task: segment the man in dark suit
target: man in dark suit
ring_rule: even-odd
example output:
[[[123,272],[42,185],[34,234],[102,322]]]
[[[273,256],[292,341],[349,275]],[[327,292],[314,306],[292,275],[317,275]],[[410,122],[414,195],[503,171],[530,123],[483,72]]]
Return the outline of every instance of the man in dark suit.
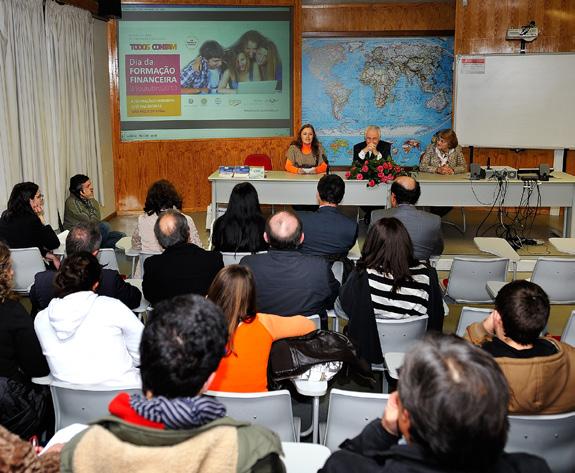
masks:
[[[301,212],[297,214],[302,222],[305,239],[299,250],[304,254],[337,258],[346,255],[356,241],[358,230],[357,222],[341,214],[336,208],[344,197],[345,189],[345,184],[342,178],[336,174],[324,175],[319,181],[317,188],[317,198],[320,208],[314,212]]]
[[[111,297],[119,300],[131,309],[139,307],[141,298],[141,294],[139,289],[125,282],[116,270],[102,268],[100,282],[95,292],[99,295]],[[85,251],[97,256],[102,239],[98,226],[94,223],[80,223],[72,227],[66,239],[66,252],[68,256],[81,251]],[[53,283],[56,271],[48,270],[36,274],[29,296],[32,304],[32,313],[34,314],[46,308],[54,297],[54,288]]]
[[[392,208],[374,211],[372,215],[372,224],[382,218],[396,218],[401,221],[406,228],[412,240],[415,258],[428,261],[431,256],[437,256],[441,255],[444,245],[441,229],[441,217],[418,209],[414,207],[421,193],[420,185],[414,178],[406,176],[397,177],[391,187],[391,202]]]
[[[323,321],[327,323],[326,310],[332,308],[340,286],[330,268],[328,261],[320,257],[301,254],[298,249],[304,240],[301,222],[295,213],[283,211],[275,214],[268,219],[264,236],[270,247],[268,253],[244,256],[239,264],[250,267],[255,277],[258,311],[285,316],[319,314]]]
[[[365,141],[354,145],[353,153],[353,161],[356,162],[362,163],[367,159],[378,158],[387,158],[391,153],[391,147],[390,143],[381,140],[381,131],[379,127],[374,125],[369,125],[365,131]]]
[[[221,252],[207,251],[189,242],[189,236],[190,230],[185,216],[177,210],[167,210],[160,215],[156,222],[154,229],[155,236],[160,244],[165,250],[162,254],[149,257],[144,262],[143,290],[145,298],[152,304],[178,295],[194,293],[205,296],[215,276],[224,265]]]
[[[356,164],[362,165],[366,160],[386,158],[391,155],[391,143],[381,140],[381,132],[380,127],[373,125],[369,125],[365,131],[365,141],[354,145],[353,152],[353,162]],[[376,209],[381,208],[377,206],[361,206],[360,208],[365,212],[364,220],[366,224],[369,224],[371,220],[371,212]]]

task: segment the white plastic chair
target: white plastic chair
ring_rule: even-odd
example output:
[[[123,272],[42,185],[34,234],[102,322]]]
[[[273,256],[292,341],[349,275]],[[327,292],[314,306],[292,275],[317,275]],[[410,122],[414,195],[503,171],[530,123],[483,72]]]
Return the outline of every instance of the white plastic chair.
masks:
[[[407,352],[416,341],[422,338],[426,332],[428,319],[428,315],[414,316],[401,319],[386,319],[376,318],[376,323],[381,346],[382,353],[391,352]]]
[[[569,318],[562,334],[561,341],[570,345],[575,346],[575,309],[571,314]]]
[[[492,303],[493,299],[486,289],[486,285],[488,281],[506,281],[509,259],[505,258],[470,258],[454,257],[445,294],[447,299],[459,303]]]
[[[145,298],[143,294],[142,287],[142,279],[136,278],[129,278],[124,281],[127,283],[138,288],[141,294],[141,298],[139,306],[131,310],[136,314],[144,324],[147,320],[147,312],[151,310],[150,304]]]
[[[130,276],[131,278],[135,277],[135,269],[136,260],[140,253],[138,250],[132,248],[132,244],[131,237],[127,236],[120,239],[116,244],[116,248],[122,250],[127,258],[129,258],[131,262],[131,271]]]
[[[261,425],[277,433],[282,441],[296,442],[300,439],[301,419],[293,417],[290,392],[286,390],[251,393],[241,393],[208,391],[206,394],[214,397],[224,404],[227,410],[227,415],[237,420],[248,421],[255,424]]]
[[[14,292],[21,294],[28,294],[31,286],[34,282],[35,275],[39,272],[45,271],[46,269],[43,258],[40,251],[37,247],[30,247],[32,248],[10,249],[11,256],[14,273]]]
[[[148,257],[156,255],[161,254],[161,252],[154,252],[148,253],[144,252],[140,252],[139,262],[140,268],[140,278],[142,278],[143,280],[144,274],[144,263],[145,261]]]
[[[509,416],[510,428],[505,452],[527,452],[544,458],[554,473],[573,473],[575,469],[575,411],[570,413],[551,415]]]
[[[344,267],[342,261],[334,261],[331,267],[332,273],[333,273],[336,280],[342,285]]]
[[[461,313],[455,334],[461,337],[464,337],[467,327],[473,323],[483,321],[492,311],[492,309],[468,307],[466,306],[462,308]]]
[[[50,385],[55,415],[55,432],[67,426],[75,423],[86,424],[94,421],[109,414],[108,406],[110,402],[115,396],[121,392],[127,392],[130,394],[142,393],[141,387],[137,386],[130,386],[114,388],[98,386],[77,385],[63,382],[52,381]]]
[[[318,330],[321,329],[321,322],[320,317],[318,314],[314,314],[306,317],[313,322]]]
[[[247,252],[222,252],[223,261],[225,266],[233,264],[239,264],[241,259],[245,256],[251,255],[253,253]],[[267,253],[267,251],[264,251],[256,253],[257,254]]]
[[[327,459],[331,454],[330,450],[326,447],[322,445],[306,443],[282,442],[282,449],[284,453],[283,461],[287,473],[316,473],[325,463]]]
[[[101,248],[99,251],[97,256],[100,263],[105,269],[110,269],[114,270],[119,271],[119,267],[114,248]]]
[[[323,442],[331,451],[335,451],[343,441],[349,438],[353,438],[360,434],[365,426],[374,419],[381,417],[390,395],[384,394],[357,392],[342,390],[333,388],[330,393],[329,406],[324,442]]]
[[[575,258],[559,258],[541,257],[537,259],[530,280],[543,288],[552,304],[571,304],[575,303]]]

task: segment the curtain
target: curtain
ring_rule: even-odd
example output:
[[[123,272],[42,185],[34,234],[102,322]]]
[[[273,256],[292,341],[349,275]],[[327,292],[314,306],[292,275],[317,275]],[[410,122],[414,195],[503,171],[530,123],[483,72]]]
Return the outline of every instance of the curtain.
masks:
[[[70,6],[61,6],[50,0],[43,5],[43,0],[1,0],[0,5],[0,52],[2,60],[0,67],[0,168],[0,207],[4,207],[12,187],[17,182],[32,181],[38,184],[45,195],[45,213],[47,221],[53,225],[57,223],[58,210],[62,216],[70,176],[79,173],[90,176],[99,195],[101,195],[101,169],[93,68],[93,21],[89,12]]]

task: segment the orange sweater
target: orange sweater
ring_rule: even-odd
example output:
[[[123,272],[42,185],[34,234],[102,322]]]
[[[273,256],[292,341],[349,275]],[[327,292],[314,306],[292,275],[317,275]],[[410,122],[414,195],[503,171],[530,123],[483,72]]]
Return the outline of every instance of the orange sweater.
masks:
[[[222,358],[214,379],[209,389],[215,391],[238,392],[258,392],[267,391],[267,367],[270,350],[273,341],[283,338],[304,335],[316,329],[315,324],[304,316],[297,316],[285,317],[267,314],[257,314],[256,318],[250,323],[241,323],[234,334],[233,339],[234,352]]]
[[[297,174],[300,170],[300,166],[296,166],[293,162],[291,157],[293,155],[296,159],[299,157],[312,155],[312,150],[311,145],[306,145],[304,144],[300,150],[296,146],[292,145],[286,154],[287,154],[285,168],[288,172]],[[327,171],[327,165],[323,160],[319,165],[314,167],[314,173],[323,173]]]

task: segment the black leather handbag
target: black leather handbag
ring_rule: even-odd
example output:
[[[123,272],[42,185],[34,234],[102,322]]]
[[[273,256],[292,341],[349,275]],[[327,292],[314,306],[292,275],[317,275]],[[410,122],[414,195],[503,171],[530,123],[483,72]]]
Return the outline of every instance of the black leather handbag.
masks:
[[[301,375],[314,365],[334,361],[340,361],[361,371],[369,370],[356,356],[355,348],[346,336],[340,333],[326,330],[317,330],[306,335],[281,339],[273,342],[268,363],[268,386],[270,390],[279,388],[279,382]]]

